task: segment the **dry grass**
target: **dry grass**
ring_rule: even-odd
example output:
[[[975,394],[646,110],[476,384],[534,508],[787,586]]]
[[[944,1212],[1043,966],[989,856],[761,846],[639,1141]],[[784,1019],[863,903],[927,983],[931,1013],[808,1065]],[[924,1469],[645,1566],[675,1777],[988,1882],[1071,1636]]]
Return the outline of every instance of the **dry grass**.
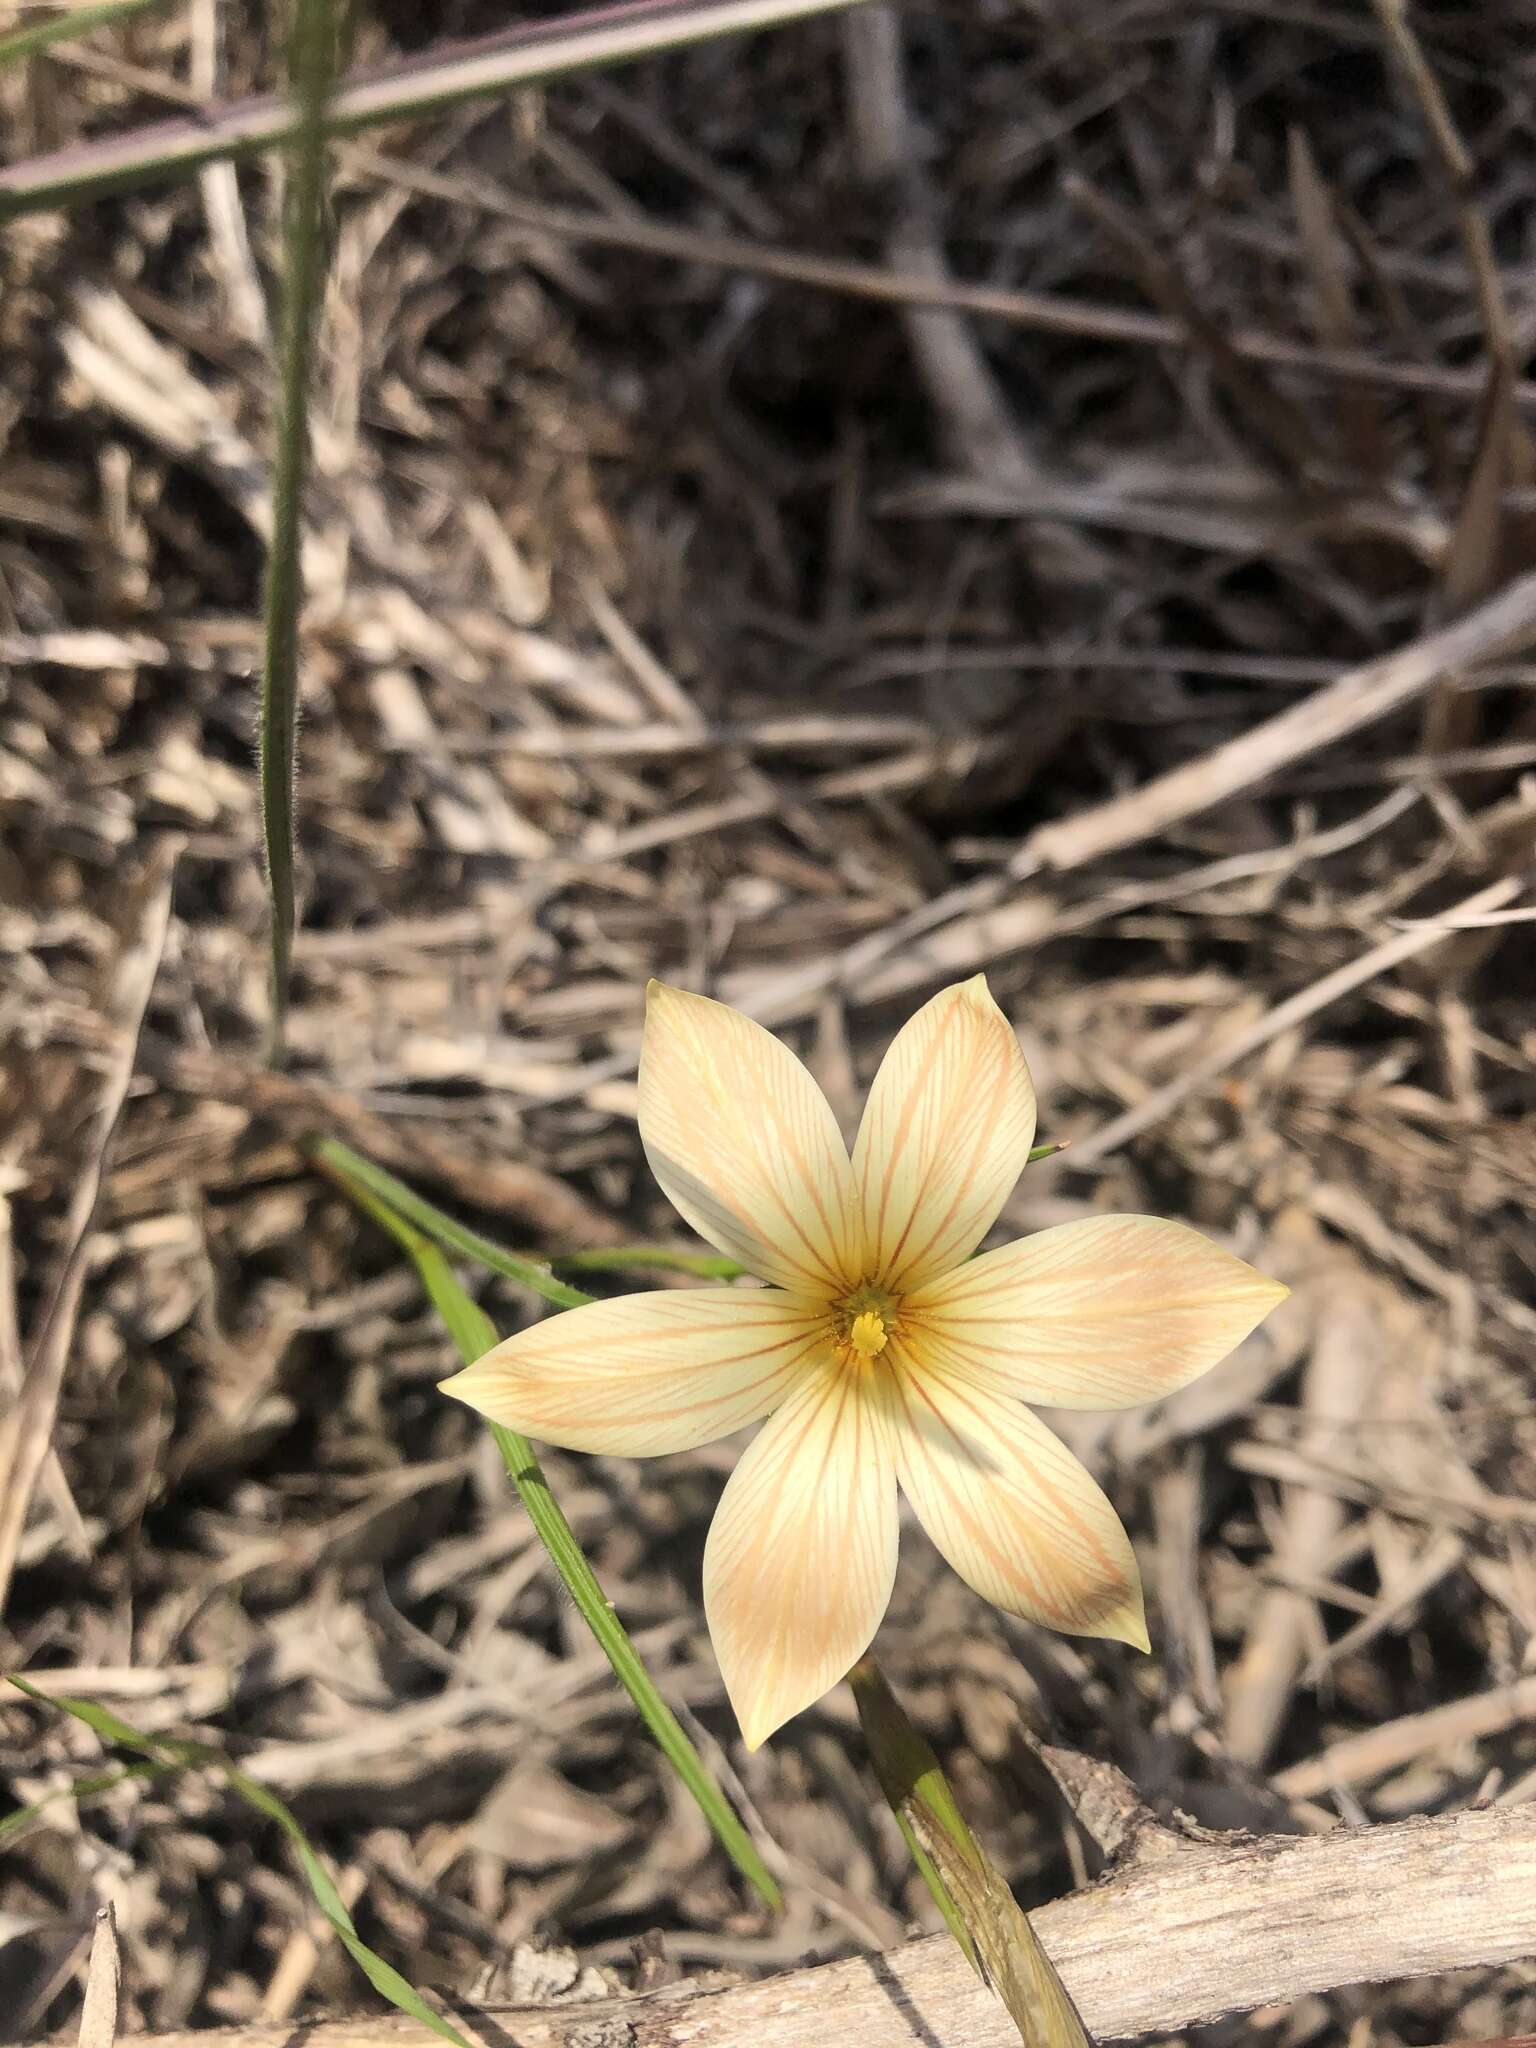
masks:
[[[321,335],[300,784],[303,908],[287,1077],[258,1071],[267,1006],[252,724],[271,377],[265,300],[280,212],[270,163],[9,229],[0,487],[0,1387],[8,1401],[62,1281],[62,1383],[4,1611],[0,1662],[228,1745],[313,1828],[365,1933],[417,1980],[464,1990],[486,1971],[576,1981],[525,1945],[553,1937],[589,1967],[762,1969],[896,1939],[931,1910],[849,1754],[852,1705],[836,1694],[749,1760],[738,1751],[698,1612],[699,1550],[730,1449],[644,1465],[551,1457],[553,1478],[625,1620],[781,1848],[792,1904],[777,1925],[749,1905],[568,1611],[472,1419],[434,1395],[449,1349],[405,1270],[304,1166],[295,1138],[335,1128],[505,1240],[553,1251],[666,1233],[632,1123],[640,989],[652,971],[720,992],[791,1031],[849,1115],[893,1025],[936,982],[982,966],[1025,1037],[1048,1135],[1083,1147],[1027,1176],[1005,1219],[1023,1229],[1104,1205],[1186,1215],[1293,1282],[1296,1300],[1228,1366],[1156,1412],[1068,1423],[1132,1523],[1154,1601],[1154,1658],[1044,1637],[979,1606],[911,1530],[882,1657],[1027,1904],[1099,1867],[1020,1727],[1113,1757],[1151,1802],[1215,1825],[1305,1829],[1536,1794],[1529,1646],[1536,1620],[1534,964],[1523,889],[1536,845],[1534,665],[1516,649],[1419,683],[1391,712],[1082,860],[1018,858],[1053,826],[1255,731],[1338,676],[1461,616],[1533,563],[1529,392],[1532,49],[1520,8],[1486,0],[1414,8],[1420,51],[1474,169],[1469,187],[1365,5],[1097,0],[1072,9],[936,6],[705,49],[339,149],[335,267]],[[18,1842],[0,1875],[0,2010],[18,2036],[73,2020],[99,1905],[116,1905],[125,2024],[157,2027],[356,2003],[358,1986],[271,1843],[208,1784],[133,1781]],[[0,84],[14,154],[273,76],[264,35],[196,0]],[[1402,2044],[1536,2027],[1533,1979],[1511,1972],[1316,2000],[1265,2020],[1286,2045],[1358,2028]],[[0,1779],[26,1801],[92,1753],[79,1729],[0,1708]],[[141,1032],[129,1012],[168,851],[176,855],[168,934]],[[956,312],[945,279],[1036,295],[1029,322]],[[1413,951],[1391,941],[1503,882],[1493,913]],[[827,258],[905,278],[894,306],[824,285]],[[85,1202],[128,1032],[132,1077],[95,1212]],[[412,15],[390,7],[360,37],[378,55]],[[1291,1001],[1361,959],[1329,1002]]]

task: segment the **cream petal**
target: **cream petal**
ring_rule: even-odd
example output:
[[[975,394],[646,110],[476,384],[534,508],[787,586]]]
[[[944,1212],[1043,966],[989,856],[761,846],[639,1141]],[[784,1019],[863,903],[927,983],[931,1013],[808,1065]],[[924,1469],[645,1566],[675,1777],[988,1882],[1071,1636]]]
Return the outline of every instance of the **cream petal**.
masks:
[[[505,1340],[441,1387],[495,1422],[541,1441],[580,1451],[642,1456],[685,1450],[713,1441],[769,1413],[821,1358],[831,1359],[825,1313],[770,1289],[715,1289],[640,1292],[560,1313]]]
[[[896,1485],[889,1413],[881,1377],[835,1366],[799,1386],[745,1451],[726,1486],[710,1530],[704,1560],[704,1607],[722,1674],[747,1745],[755,1749],[781,1725],[837,1683],[868,1646],[889,1603],[897,1559]]]
[[[1289,1292],[1184,1224],[1141,1216],[1105,1215],[1053,1227],[983,1256],[930,1283],[903,1300],[903,1322],[915,1342],[976,1385],[1044,1405],[1071,1408],[1113,1408],[1151,1401],[1172,1393],[1222,1360]]]
[[[917,1286],[966,1259],[996,1218],[1026,1162],[1035,1130],[1035,1095],[1014,1031],[979,976],[941,992],[915,1013],[897,1035],[874,1077],[852,1160],[870,1272],[894,1292]]]
[[[1145,1650],[1148,1646],[1138,1568],[1128,1536],[1106,1497],[1074,1456],[1036,1417],[1016,1402],[981,1393],[901,1345],[892,1361],[899,1480],[921,1522],[946,1560],[981,1596],[1009,1612],[1066,1633],[1121,1639]]]
[[[676,1210],[708,1241],[774,1286],[821,1298],[846,1291],[856,1280],[851,1169],[834,1113],[807,1071],[788,1048],[752,1020],[725,1005],[653,981],[649,987],[639,1080],[639,1129],[651,1171]]]

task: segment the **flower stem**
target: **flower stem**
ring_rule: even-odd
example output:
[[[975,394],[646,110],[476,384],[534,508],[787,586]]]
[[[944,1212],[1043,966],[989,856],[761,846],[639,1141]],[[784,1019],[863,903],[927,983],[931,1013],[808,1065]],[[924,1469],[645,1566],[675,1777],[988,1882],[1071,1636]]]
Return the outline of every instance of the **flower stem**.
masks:
[[[875,1772],[923,1878],[953,1936],[972,1965],[1005,2004],[1026,2048],[1093,2048],[1065,1988],[1009,1888],[966,1823],[932,1748],[914,1727],[872,1655],[866,1654],[848,1674]]]

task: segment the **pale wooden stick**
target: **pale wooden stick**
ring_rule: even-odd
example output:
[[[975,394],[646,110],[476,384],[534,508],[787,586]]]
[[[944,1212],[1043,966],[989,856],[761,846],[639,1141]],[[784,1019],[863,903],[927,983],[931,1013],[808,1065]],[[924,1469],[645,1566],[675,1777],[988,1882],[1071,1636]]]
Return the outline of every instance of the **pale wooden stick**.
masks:
[[[1227,1750],[1245,1763],[1258,1766],[1268,1756],[1288,1712],[1299,1673],[1320,1630],[1313,1600],[1287,1584],[1270,1585],[1257,1601],[1241,1653],[1228,1675],[1225,1722]],[[1313,1349],[1302,1382],[1302,1412],[1343,1428],[1369,1406],[1390,1345],[1377,1286],[1351,1262],[1344,1262],[1322,1282]],[[1288,1578],[1302,1581],[1319,1575],[1347,1518],[1345,1503],[1336,1495],[1299,1485],[1287,1486],[1275,1563]]]
[[[1167,1115],[1181,1103],[1238,1062],[1334,1002],[1406,960],[1423,953],[1465,927],[1460,920],[1502,908],[1524,893],[1533,877],[1525,874],[1508,877],[1481,889],[1444,914],[1443,921],[1414,924],[1286,998],[1256,1022],[1122,1114],[1083,1139],[1073,1141],[1069,1161],[1080,1169],[1104,1156]]]
[[[1334,683],[1215,749],[1122,796],[1030,834],[1009,866],[1017,877],[1047,869],[1070,870],[1156,836],[1171,826],[1273,776],[1292,762],[1319,751],[1398,708],[1445,677],[1527,644],[1536,634],[1536,575],[1535,571],[1515,581],[1451,625],[1420,638],[1382,658],[1345,672]]]
[[[151,859],[141,885],[137,928],[128,935],[116,967],[115,997],[117,1040],[106,1066],[90,1153],[78,1176],[65,1225],[68,1251],[40,1321],[18,1397],[0,1425],[0,1613],[4,1612],[32,1498],[46,1464],[87,1271],[87,1247],[105,1175],[106,1161],[135,1068],[139,1037],[169,927],[172,877],[178,847],[168,839]]]
[[[1054,1902],[1032,1918],[1091,2032],[1103,2038],[1178,2030],[1228,2011],[1287,2001],[1345,1984],[1510,1962],[1536,1955],[1536,1809],[1521,1807],[1466,1812],[1326,1835],[1184,1842],[1159,1829],[1146,1854],[1098,1886]],[[457,2027],[485,2048],[795,2048],[867,2048],[1015,2048],[1018,2032],[946,1935],[923,1938],[884,1955],[862,1956],[713,1992],[678,1986],[635,1997],[533,2010],[455,2002],[448,2008]],[[435,2037],[409,2019],[371,2017],[311,2022],[303,2027],[305,2048],[435,2048]],[[139,2037],[140,2048],[286,2048],[294,2033],[289,2022]]]
[[[1275,1774],[1274,1787],[1287,1797],[1306,1798],[1381,1777],[1423,1755],[1502,1732],[1536,1715],[1536,1678],[1536,1674],[1341,1738],[1324,1750]]]

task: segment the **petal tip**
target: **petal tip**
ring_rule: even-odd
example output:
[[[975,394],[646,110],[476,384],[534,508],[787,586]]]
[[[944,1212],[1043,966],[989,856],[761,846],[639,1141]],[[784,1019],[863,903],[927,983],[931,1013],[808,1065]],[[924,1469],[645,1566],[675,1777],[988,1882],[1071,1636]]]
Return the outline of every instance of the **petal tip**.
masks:
[[[1114,1607],[1106,1609],[1092,1633],[1103,1639],[1120,1641],[1143,1654],[1151,1654],[1151,1641],[1147,1623],[1145,1597],[1139,1571],[1131,1561],[1122,1599]]]
[[[1133,1627],[1128,1627],[1121,1639],[1142,1653],[1150,1656],[1152,1647],[1148,1629],[1144,1616],[1138,1616]]]
[[[795,1708],[784,1709],[782,1701],[775,1702],[770,1691],[754,1684],[749,1693],[742,1694],[727,1681],[725,1690],[745,1747],[749,1753],[756,1753],[794,1715]]]
[[[479,1385],[475,1366],[466,1367],[437,1383],[437,1391],[474,1409],[478,1412],[484,1412],[482,1401],[478,1398],[475,1389]]]
[[[946,992],[961,1000],[972,1002],[990,1011],[999,1011],[1000,1007],[992,993],[985,972],[979,972],[964,981],[952,985]]]
[[[1151,1653],[1151,1642],[1147,1624],[1144,1603],[1139,1590],[1118,1609],[1105,1617],[1098,1632],[1107,1638],[1121,1641],[1145,1655]]]

